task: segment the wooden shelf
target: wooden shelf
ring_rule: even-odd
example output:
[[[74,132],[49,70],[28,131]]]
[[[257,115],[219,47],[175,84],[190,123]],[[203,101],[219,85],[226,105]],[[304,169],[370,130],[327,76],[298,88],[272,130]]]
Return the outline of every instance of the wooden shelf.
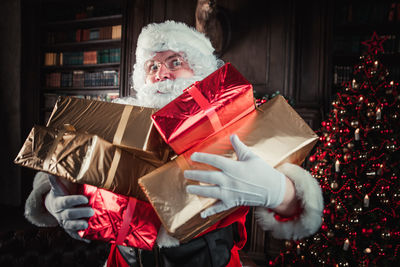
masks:
[[[94,64],[76,65],[72,65],[52,66],[42,66],[42,70],[47,72],[52,71],[50,72],[57,71],[61,71],[82,70],[100,70],[98,69],[105,70],[111,70],[120,69],[120,65],[119,61],[114,63],[108,63]]]
[[[72,20],[68,20],[52,22],[44,23],[44,27],[48,30],[56,30],[61,28],[64,29],[81,28],[100,27],[105,26],[118,25],[122,24],[123,20],[123,16],[120,14],[115,15],[98,17],[94,17],[82,19]]]
[[[97,91],[108,92],[115,92],[119,91],[119,86],[95,86],[91,87],[70,87],[50,88],[42,88],[43,93],[49,93],[70,92],[75,94],[75,93],[83,91],[86,92],[93,92],[93,93]]]
[[[119,48],[121,45],[121,39],[109,39],[105,40],[95,40],[79,42],[57,43],[59,44],[46,44],[42,45],[42,49],[46,50],[47,52],[70,51],[94,50],[101,48]]]

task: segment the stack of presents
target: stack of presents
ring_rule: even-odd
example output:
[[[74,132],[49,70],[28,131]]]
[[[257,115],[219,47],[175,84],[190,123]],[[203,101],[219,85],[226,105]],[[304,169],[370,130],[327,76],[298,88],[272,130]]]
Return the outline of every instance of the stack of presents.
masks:
[[[275,167],[286,162],[301,164],[317,140],[317,136],[281,95],[277,96],[258,107],[255,106],[252,86],[231,64],[227,63],[204,79],[186,88],[181,95],[161,109],[157,109],[67,97],[59,97],[46,126],[34,126],[15,160],[17,164],[54,175],[71,182],[85,185],[77,187],[80,192],[67,192],[73,194],[85,194],[89,199],[89,204],[96,213],[88,219],[89,228],[78,232],[84,238],[151,250],[155,242],[161,223],[170,235],[183,242],[191,240],[217,221],[233,212],[235,208],[204,219],[199,214],[218,200],[186,193],[185,185],[197,182],[184,178],[183,171],[187,169],[213,169],[209,165],[192,162],[189,157],[195,152],[214,153],[236,160],[236,155],[230,143],[230,135],[237,134],[239,138],[267,163]]]

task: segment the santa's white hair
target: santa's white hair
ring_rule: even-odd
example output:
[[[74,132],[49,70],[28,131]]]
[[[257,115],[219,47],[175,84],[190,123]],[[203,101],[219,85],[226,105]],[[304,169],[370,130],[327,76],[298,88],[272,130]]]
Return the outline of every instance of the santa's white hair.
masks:
[[[133,77],[133,89],[136,93],[135,97],[129,97],[120,99],[115,101],[121,103],[160,108],[182,93],[184,89],[196,81],[201,80],[210,74],[224,63],[214,55],[214,50],[209,39],[203,34],[181,22],[170,21],[166,21],[162,23],[153,23],[148,25],[143,28],[138,38],[136,53],[136,62],[134,66]],[[193,70],[194,76],[190,78],[179,78],[175,80],[169,80],[152,84],[146,84],[145,62],[154,57],[157,52],[169,51],[182,52],[191,69]],[[164,94],[157,93],[157,91],[161,92]]]

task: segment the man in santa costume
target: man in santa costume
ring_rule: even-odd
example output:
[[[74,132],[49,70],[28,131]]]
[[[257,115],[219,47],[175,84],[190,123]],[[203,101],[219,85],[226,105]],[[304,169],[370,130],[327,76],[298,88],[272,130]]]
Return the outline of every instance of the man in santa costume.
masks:
[[[316,180],[305,170],[293,164],[284,164],[275,170],[254,153],[233,134],[230,141],[237,154],[237,160],[232,160],[217,155],[198,153],[192,154],[192,160],[212,165],[221,171],[201,171],[195,170],[185,171],[185,177],[210,184],[209,186],[187,186],[187,192],[221,200],[201,213],[201,217],[206,217],[234,207],[241,206],[235,212],[215,224],[188,243],[182,244],[171,236],[161,227],[157,239],[157,262],[162,266],[241,266],[238,252],[244,245],[246,241],[245,219],[249,206],[256,206],[256,216],[261,228],[272,232],[273,237],[287,239],[299,239],[315,233],[320,227],[322,220],[323,201],[321,190]],[[209,75],[224,63],[214,55],[214,50],[208,38],[204,35],[182,23],[171,21],[151,24],[144,27],[138,39],[133,77],[135,96],[118,99],[118,103],[161,108],[182,93],[183,89]],[[92,208],[80,206],[89,202],[84,195],[64,195],[53,177],[40,171],[35,177],[32,191],[26,202],[25,217],[35,225],[44,227],[60,225],[74,238],[80,239],[76,231],[89,227],[85,219],[94,214]],[[108,260],[108,266],[140,266],[145,260],[139,256],[147,253],[135,249],[113,245]]]

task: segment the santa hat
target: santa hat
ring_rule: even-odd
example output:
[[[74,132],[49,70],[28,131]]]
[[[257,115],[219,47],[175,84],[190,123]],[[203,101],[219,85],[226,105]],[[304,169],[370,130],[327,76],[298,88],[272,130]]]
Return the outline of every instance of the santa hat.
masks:
[[[213,54],[214,50],[209,39],[203,34],[181,22],[170,21],[166,21],[162,23],[153,23],[148,25],[143,28],[138,38],[136,53],[136,61],[133,73],[133,82],[134,88],[139,89],[145,84],[145,73],[144,68],[145,62],[153,57],[156,52],[160,52],[170,50],[177,52],[183,52],[186,59],[193,71],[195,76],[199,76],[202,79],[217,69],[222,62]]]

